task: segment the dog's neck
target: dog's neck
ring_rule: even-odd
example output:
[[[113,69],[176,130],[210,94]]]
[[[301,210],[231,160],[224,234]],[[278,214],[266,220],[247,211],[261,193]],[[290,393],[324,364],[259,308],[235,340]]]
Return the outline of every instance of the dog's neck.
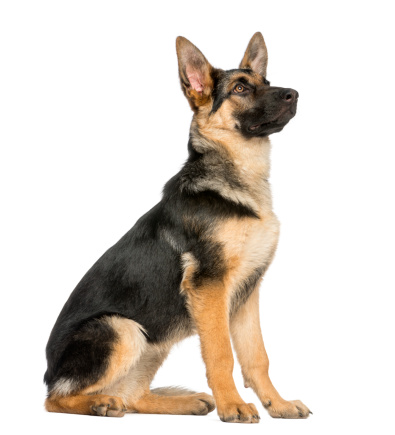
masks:
[[[225,130],[218,131],[216,135],[209,135],[193,121],[190,132],[190,145],[197,153],[201,154],[207,165],[212,171],[205,180],[200,181],[199,186],[214,189],[223,196],[250,207],[259,213],[271,211],[272,207],[272,201],[270,187],[268,180],[270,173],[270,156],[271,146],[269,138],[245,138],[233,131]]]

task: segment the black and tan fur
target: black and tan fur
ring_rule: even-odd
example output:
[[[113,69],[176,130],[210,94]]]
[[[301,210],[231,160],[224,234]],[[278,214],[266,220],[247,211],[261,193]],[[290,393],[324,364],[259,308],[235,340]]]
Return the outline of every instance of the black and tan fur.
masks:
[[[294,90],[270,86],[266,78],[267,53],[262,34],[256,33],[251,40],[238,69],[226,71],[212,67],[199,50],[185,38],[176,38],[181,87],[194,113],[188,146],[189,157],[182,169],[165,186],[162,200],[138,221],[135,226],[100,258],[81,280],[65,305],[52,331],[47,347],[48,367],[44,378],[49,390],[45,404],[47,411],[112,416],[122,416],[126,412],[181,414],[206,414],[216,407],[221,420],[229,422],[259,422],[259,415],[254,405],[244,403],[237,390],[232,376],[233,364],[231,338],[241,366],[246,386],[252,387],[271,417],[306,418],[310,411],[301,401],[285,401],[273,387],[268,375],[269,364],[260,329],[258,299],[259,285],[274,256],[279,234],[279,223],[273,211],[269,181],[270,163],[270,143],[267,135],[280,131],[295,114],[298,95]],[[199,335],[209,384],[214,396],[175,388],[150,390],[151,381],[175,343],[195,333]]]

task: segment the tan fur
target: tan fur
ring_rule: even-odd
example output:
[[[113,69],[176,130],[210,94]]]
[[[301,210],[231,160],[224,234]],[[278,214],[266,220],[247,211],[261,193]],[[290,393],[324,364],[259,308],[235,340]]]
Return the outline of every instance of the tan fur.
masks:
[[[103,391],[105,394],[114,395],[122,398],[128,406],[128,408],[133,408],[133,404],[144,395],[149,393],[150,385],[157,371],[167,357],[175,341],[169,341],[159,345],[148,345],[137,363],[132,366],[126,376],[125,376],[116,383]]]
[[[216,240],[221,242],[223,246],[223,253],[229,266],[229,270],[227,284],[232,315],[238,309],[237,292],[241,283],[247,280],[260,267],[264,267],[263,274],[269,266],[274,256],[277,246],[279,234],[279,224],[275,215],[268,214],[259,219],[252,219],[250,218],[229,220],[215,235]]]
[[[256,410],[243,402],[237,391],[232,377],[233,359],[229,335],[229,313],[232,302],[232,297],[238,285],[262,265],[269,265],[273,257],[277,244],[280,224],[271,209],[271,195],[268,180],[270,169],[270,142],[267,138],[243,139],[240,134],[235,133],[232,102],[228,99],[215,114],[210,116],[201,109],[194,119],[196,129],[207,141],[202,143],[222,154],[234,167],[242,184],[249,188],[239,190],[223,184],[216,186],[211,179],[209,188],[218,190],[222,195],[252,208],[260,218],[231,218],[217,223],[206,236],[222,245],[227,269],[226,275],[221,283],[214,283],[208,288],[195,288],[192,279],[199,265],[191,253],[183,254],[184,273],[180,290],[188,295],[187,302],[201,340],[202,354],[206,365],[209,384],[213,391],[221,419],[233,421],[237,414],[247,421],[255,422],[258,418]],[[243,410],[240,415],[236,409]]]
[[[223,282],[213,282],[210,286],[195,288],[191,278],[194,272],[196,263],[189,258],[189,262],[185,262],[184,280],[181,285],[187,297],[189,308],[200,338],[202,355],[206,367],[208,383],[213,392],[220,418],[225,421],[235,421],[239,419],[246,422],[257,422],[259,418],[255,407],[243,402],[236,388],[232,375],[234,364],[229,332],[229,301],[228,286]]]
[[[213,227],[207,236],[220,243],[224,249],[225,261],[228,265],[229,270],[227,276],[230,295],[237,284],[245,279],[257,268],[263,265],[267,268],[270,264],[274,255],[278,241],[280,224],[272,209],[272,200],[270,186],[268,179],[270,172],[270,141],[266,138],[255,138],[247,140],[237,136],[234,130],[220,127],[232,123],[224,118],[231,117],[231,111],[226,108],[227,101],[219,111],[206,122],[199,126],[199,131],[203,131],[205,136],[210,137],[210,134],[217,139],[210,141],[210,146],[215,147],[231,161],[242,184],[249,189],[238,189],[223,184],[216,186],[214,181],[210,180],[210,188],[219,191],[222,195],[252,208],[259,218],[231,218],[219,222],[216,227]],[[191,275],[197,266],[191,254],[183,254],[183,261],[188,263],[191,267],[184,268],[184,279],[188,278],[185,274]],[[218,130],[223,131],[224,141],[218,140]],[[182,289],[186,281],[183,280]],[[189,226],[194,222],[188,222]],[[229,134],[233,140],[228,138]],[[198,124],[198,116],[196,120]]]
[[[99,394],[101,395],[71,395],[63,397],[55,395],[53,395],[46,400],[45,405],[46,410],[50,412],[65,413],[92,415],[106,415],[112,417],[120,417],[124,415],[126,411],[125,406],[120,398]]]
[[[232,318],[230,324],[230,329],[233,343],[241,368],[246,387],[252,387],[255,392],[272,417],[293,418],[307,418],[309,414],[309,410],[301,401],[287,401],[282,398],[274,387],[269,377],[269,362],[262,337],[259,316],[259,287],[257,287],[247,301]]]
[[[144,351],[147,344],[144,336],[142,332],[143,328],[134,321],[124,318],[116,316],[112,316],[105,319],[116,332],[119,338],[115,344],[110,360],[108,368],[104,376],[96,383],[83,390],[81,394],[91,394],[100,391],[109,390],[113,384],[127,375],[131,367],[137,363]]]
[[[188,395],[183,394],[179,395],[168,395],[154,394],[150,392],[142,397],[131,405],[131,411],[136,412],[150,414],[166,414],[189,415],[205,415],[215,409],[215,403],[212,397],[204,393],[196,393]]]
[[[260,215],[269,214],[273,215],[272,208],[272,198],[268,178],[270,174],[270,157],[271,145],[268,138],[255,139],[249,142],[245,142],[241,140],[235,142],[232,150],[228,150],[226,145],[222,145],[219,141],[206,141],[206,147],[214,148],[223,154],[225,159],[232,167],[238,175],[240,181],[243,185],[248,187],[248,189],[231,186],[222,180],[210,179],[199,180],[196,184],[199,190],[209,189],[219,192],[222,196],[252,209],[255,213]],[[187,224],[193,225],[192,221]]]
[[[195,392],[186,388],[177,386],[173,386],[169,387],[163,387],[155,388],[150,390],[152,394],[154,394],[164,396],[185,396],[195,394]]]
[[[187,395],[175,389],[171,395],[169,390],[157,390],[155,394],[150,393],[150,385],[155,374],[166,358],[174,344],[192,333],[188,328],[182,328],[174,331],[173,335],[165,342],[158,344],[148,344],[142,333],[142,327],[135,322],[118,316],[112,316],[102,319],[113,327],[119,337],[114,346],[108,369],[100,380],[77,394],[73,394],[63,386],[63,391],[60,395],[58,390],[50,395],[45,404],[46,409],[51,412],[63,412],[81,414],[98,414],[95,410],[99,406],[99,412],[105,412],[100,408],[104,399],[107,404],[113,401],[118,407],[109,409],[112,416],[118,416],[115,411],[125,409],[121,412],[122,416],[125,411],[132,412],[146,412],[148,404],[153,405],[149,413],[193,414],[205,414],[214,409],[211,396],[196,393],[188,394],[189,399],[184,402],[176,397]],[[166,399],[165,395],[172,397],[167,402]],[[168,391],[167,395],[162,391]]]
[[[239,219],[229,219],[221,225],[214,234],[215,240],[222,244],[225,258],[229,268],[227,279],[228,290],[230,294],[236,289],[238,284],[246,279],[258,268],[263,265],[268,267],[274,255],[277,245],[279,233],[279,224],[277,219],[274,214],[264,214],[260,219],[247,218]]]
[[[268,137],[261,138],[259,137],[247,139],[234,129],[235,120],[232,114],[234,109],[232,99],[227,99],[215,114],[209,116],[203,109],[194,118],[192,125],[192,131],[198,131],[199,146],[205,145],[206,149],[215,149],[234,169],[238,176],[240,182],[249,189],[238,189],[233,186],[219,185],[217,189],[223,196],[250,207],[257,213],[272,212],[272,199],[268,179],[270,175],[270,159],[271,145]],[[210,185],[206,188],[216,188],[215,180],[210,181]],[[204,137],[204,142],[200,139]]]
[[[177,343],[194,333],[194,331],[191,325],[187,326],[179,325],[180,327],[173,330],[172,335],[165,341],[160,343],[152,344],[145,343],[140,356],[129,368],[128,372],[114,383],[103,389],[101,393],[120,397],[127,404],[127,408],[133,411],[135,408],[135,403],[142,397],[150,393],[150,385],[156,373],[167,357],[172,347]]]
[[[194,273],[198,270],[198,263],[192,253],[186,252],[188,253],[183,254],[181,258],[182,266],[184,271],[182,280],[180,285],[180,289],[181,293],[186,292],[190,289],[192,289],[193,285],[192,281]]]
[[[131,320],[117,316],[107,316],[99,321],[108,323],[114,330],[118,337],[114,344],[107,370],[102,378],[96,383],[77,393],[84,395],[96,393],[110,386],[119,379],[126,375],[129,369],[140,357],[146,345],[146,340],[143,334],[143,329],[141,325]],[[51,390],[51,394],[58,396],[65,396],[76,393],[75,385],[68,379],[60,379]]]
[[[127,374],[132,366],[136,364],[145,350],[146,344],[146,340],[142,332],[143,328],[137,323],[131,320],[116,316],[106,316],[101,321],[108,323],[114,330],[118,337],[114,345],[110,358],[107,370],[98,382],[77,393],[73,392],[73,386],[71,382],[67,380],[60,380],[51,392],[45,403],[46,409],[51,412],[63,412],[79,414],[107,415],[112,416],[122,416],[125,412],[121,410],[125,408],[124,401],[115,394],[103,394],[104,391],[110,391],[112,386],[124,378]],[[108,408],[107,413],[102,414]],[[100,408],[98,412],[96,408]]]

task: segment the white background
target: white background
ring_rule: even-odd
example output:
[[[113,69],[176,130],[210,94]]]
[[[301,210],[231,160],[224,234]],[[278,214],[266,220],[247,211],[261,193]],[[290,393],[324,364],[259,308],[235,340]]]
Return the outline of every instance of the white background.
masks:
[[[8,433],[156,433],[225,433],[305,434],[394,433],[394,258],[395,234],[394,187],[394,24],[389,1],[287,1],[134,2],[110,1],[13,1],[1,1],[0,12],[1,267],[2,393],[2,427],[9,421]],[[271,362],[270,374],[277,389],[287,399],[302,399],[315,414],[305,421],[272,420],[251,391],[243,388],[239,367],[235,365],[235,380],[244,400],[257,404],[262,418],[259,425],[221,424],[215,412],[206,417],[127,415],[123,420],[46,413],[43,408],[44,396],[45,344],[58,314],[72,289],[95,260],[130,228],[138,218],[159,200],[162,186],[177,171],[188,155],[186,149],[191,112],[179,88],[174,38],[182,34],[198,46],[213,65],[227,69],[237,67],[252,34],[262,31],[269,50],[268,78],[273,85],[296,88],[300,94],[298,114],[280,134],[272,135],[272,182],[275,210],[282,224],[278,253],[262,285],[261,310],[264,337]],[[209,392],[196,336],[176,347],[154,380],[154,386],[178,385]]]

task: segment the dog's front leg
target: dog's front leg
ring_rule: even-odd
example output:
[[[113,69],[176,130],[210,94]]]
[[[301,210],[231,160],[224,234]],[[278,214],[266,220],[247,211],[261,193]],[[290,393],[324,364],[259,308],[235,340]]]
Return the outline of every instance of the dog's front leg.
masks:
[[[234,363],[230,339],[227,294],[225,286],[221,283],[217,283],[196,288],[188,288],[188,305],[200,338],[202,354],[206,367],[208,383],[213,392],[219,416],[222,421],[230,422],[259,423],[259,415],[254,405],[245,403],[240,396],[236,388],[232,375]]]
[[[310,411],[300,400],[291,401],[287,401],[282,398],[274,387],[268,375],[269,362],[262,337],[259,316],[259,288],[257,287],[246,302],[232,318],[230,323],[230,327],[232,339],[242,371],[246,387],[252,387],[264,406],[272,417],[281,418],[308,418]]]

